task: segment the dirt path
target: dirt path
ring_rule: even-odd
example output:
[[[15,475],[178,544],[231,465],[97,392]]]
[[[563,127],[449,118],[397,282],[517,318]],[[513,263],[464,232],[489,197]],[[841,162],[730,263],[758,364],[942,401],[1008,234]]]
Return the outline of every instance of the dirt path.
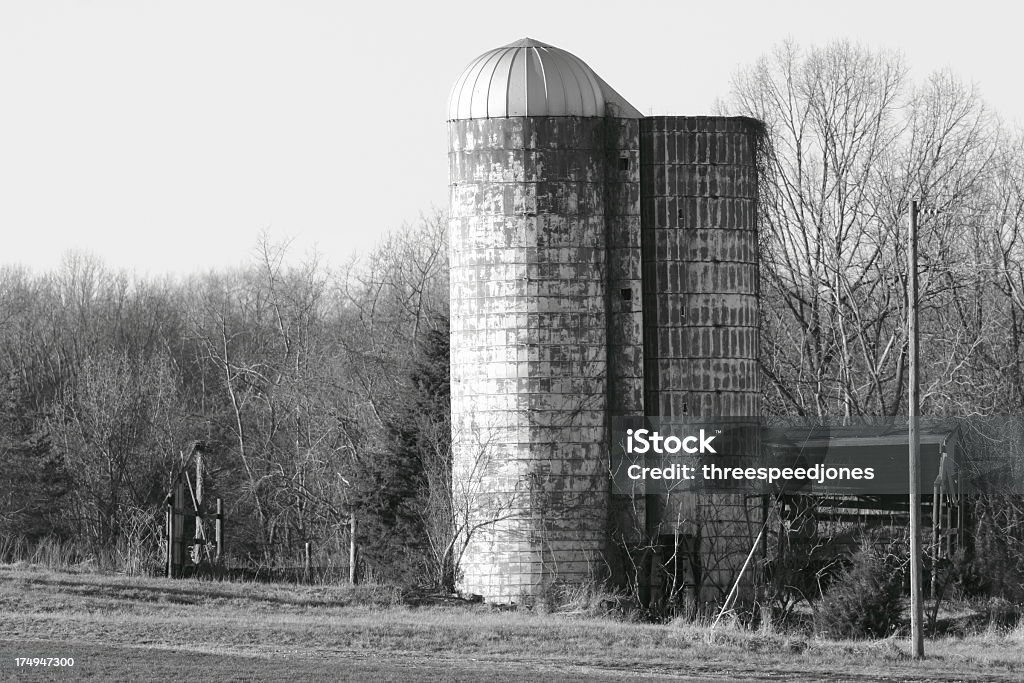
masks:
[[[0,680],[67,680],[134,681],[169,680],[230,681],[390,681],[408,683],[412,681],[495,682],[499,683],[529,681],[549,682],[658,680],[695,681],[912,681],[919,683],[946,681],[1017,681],[1018,677],[980,676],[964,677],[960,675],[949,677],[888,675],[880,671],[835,674],[824,671],[768,670],[744,667],[724,668],[716,664],[689,663],[672,670],[661,667],[613,667],[569,662],[561,663],[504,657],[466,658],[411,652],[372,653],[345,651],[264,648],[249,652],[226,649],[178,648],[103,643],[11,640],[0,640]],[[13,657],[46,657],[51,656],[74,657],[75,667],[64,669],[15,667]]]

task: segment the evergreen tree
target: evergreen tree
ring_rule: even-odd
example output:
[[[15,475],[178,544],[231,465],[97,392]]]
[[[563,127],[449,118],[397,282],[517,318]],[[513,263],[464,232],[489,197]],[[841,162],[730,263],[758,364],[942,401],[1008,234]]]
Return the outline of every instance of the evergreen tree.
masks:
[[[449,385],[449,340],[447,319],[423,335],[416,347],[403,388],[387,416],[381,451],[364,460],[364,475],[357,478],[356,487],[361,555],[378,575],[404,583],[424,583],[424,572],[428,583],[440,581],[432,567],[428,530],[433,510],[432,500],[450,495],[450,460],[448,456],[450,400]],[[440,486],[449,488],[441,493],[435,489]]]

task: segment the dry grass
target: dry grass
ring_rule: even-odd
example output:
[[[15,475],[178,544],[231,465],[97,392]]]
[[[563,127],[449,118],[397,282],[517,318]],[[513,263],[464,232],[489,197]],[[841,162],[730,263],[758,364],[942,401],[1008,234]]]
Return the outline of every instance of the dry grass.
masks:
[[[870,642],[836,641],[719,627],[712,640],[705,626],[633,624],[611,619],[557,614],[495,612],[484,606],[415,608],[403,606],[396,590],[383,587],[330,587],[208,582],[65,573],[27,568],[0,567],[0,678],[4,678],[13,657],[46,650],[53,656],[82,651],[76,674],[94,673],[98,680],[195,675],[193,661],[203,660],[202,673],[222,669],[228,680],[264,680],[273,668],[290,662],[295,680],[341,678],[475,680],[612,680],[633,676],[755,680],[767,677],[789,680],[851,679],[944,680],[1020,680],[1024,675],[1024,629],[987,628],[980,633],[928,642],[929,658],[921,663],[906,658],[907,643],[894,639]],[[203,653],[203,657],[166,657],[167,652]]]

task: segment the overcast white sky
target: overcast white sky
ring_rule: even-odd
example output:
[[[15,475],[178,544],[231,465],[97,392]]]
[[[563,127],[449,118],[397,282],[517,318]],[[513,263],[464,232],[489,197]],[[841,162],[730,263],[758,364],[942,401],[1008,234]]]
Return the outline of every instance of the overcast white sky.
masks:
[[[293,238],[296,256],[314,247],[329,261],[340,262],[355,249],[366,250],[383,234],[447,204],[445,104],[450,87],[466,65],[481,52],[529,36],[575,53],[643,113],[708,114],[717,98],[727,95],[730,75],[788,36],[809,45],[844,36],[873,47],[900,48],[918,77],[947,66],[978,84],[991,105],[1010,121],[1024,122],[1022,17],[1015,3],[856,2],[569,2],[543,1],[427,3],[280,1],[0,0],[0,229],[4,238],[0,263],[24,263],[36,270],[51,269],[68,249],[90,250],[111,266],[146,273],[185,273],[247,262],[262,230],[275,239]]]

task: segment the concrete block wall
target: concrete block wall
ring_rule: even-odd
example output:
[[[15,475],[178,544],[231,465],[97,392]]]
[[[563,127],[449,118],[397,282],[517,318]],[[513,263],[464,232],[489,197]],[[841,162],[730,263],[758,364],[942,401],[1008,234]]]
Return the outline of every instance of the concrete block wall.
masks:
[[[609,147],[607,170],[607,205],[606,209],[609,273],[609,416],[644,416],[644,379],[642,253],[641,245],[639,119],[611,119],[607,120]],[[616,496],[611,500],[608,554],[605,558],[612,580],[619,585],[629,585],[635,581],[633,565],[635,554],[628,550],[642,542],[645,522],[645,502],[642,496]]]
[[[640,122],[645,388],[645,403],[649,416],[739,417],[759,415],[758,331],[757,124],[747,119],[719,117],[661,117],[647,117]],[[719,600],[729,589],[756,535],[758,507],[740,495],[710,494],[699,496],[687,494],[670,498],[648,497],[646,528],[650,539],[681,533],[700,539],[700,599]]]
[[[609,411],[611,416],[644,415],[643,316],[642,257],[641,242],[639,120],[607,118],[606,123],[607,146],[606,179],[606,217],[608,277]]]
[[[606,437],[608,408],[608,251],[605,195],[608,133],[603,118],[518,117],[454,121],[449,123],[453,454],[456,504],[466,511],[474,531],[462,564],[461,589],[497,602],[531,602],[556,578],[585,581],[599,569],[607,540],[608,488]]]

